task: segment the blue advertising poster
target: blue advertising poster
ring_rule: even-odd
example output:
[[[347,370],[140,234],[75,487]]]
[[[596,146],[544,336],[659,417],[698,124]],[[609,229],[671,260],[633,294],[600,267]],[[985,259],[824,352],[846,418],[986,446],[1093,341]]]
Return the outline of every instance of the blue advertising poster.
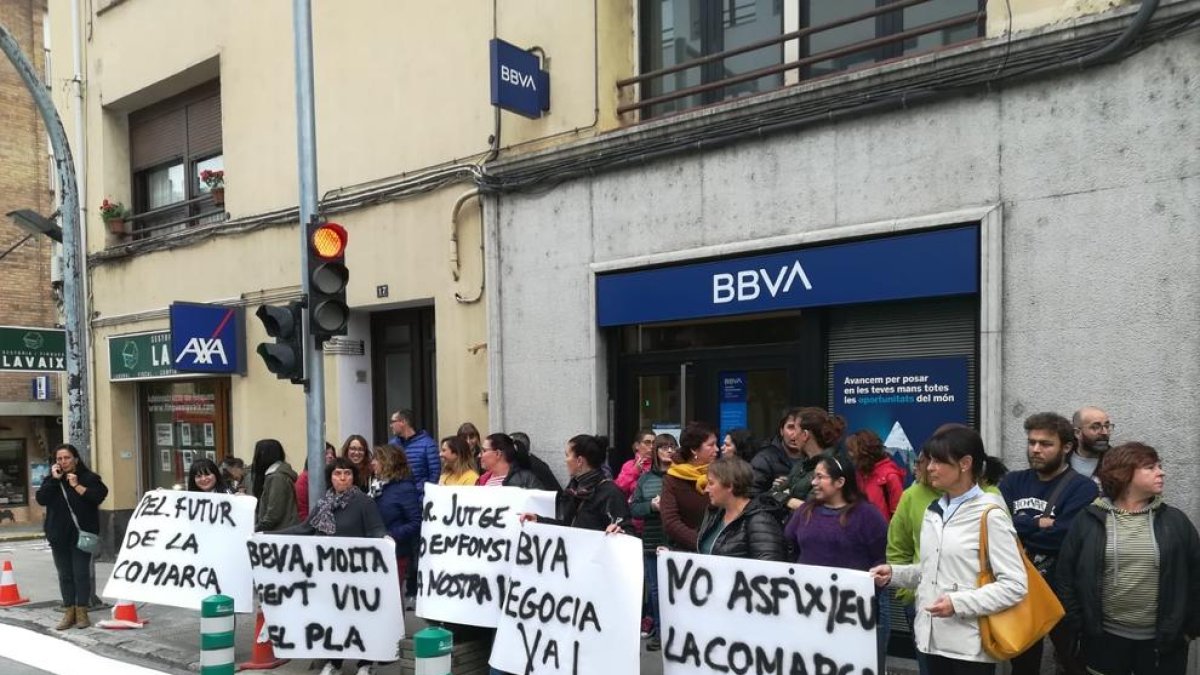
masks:
[[[175,355],[173,367],[180,372],[230,373],[244,374],[245,368],[242,345],[244,341],[244,319],[241,307],[175,302],[169,308],[171,331],[171,353]]]
[[[951,422],[966,424],[969,419],[968,396],[968,363],[965,357],[846,362],[835,364],[833,410],[847,419],[847,433],[869,428],[877,433],[893,457],[906,468],[910,468],[916,452],[940,425]]]
[[[747,388],[746,373],[742,371],[724,371],[719,374],[719,425],[720,429],[717,441],[719,445],[727,433],[734,429],[747,427],[748,421]]]

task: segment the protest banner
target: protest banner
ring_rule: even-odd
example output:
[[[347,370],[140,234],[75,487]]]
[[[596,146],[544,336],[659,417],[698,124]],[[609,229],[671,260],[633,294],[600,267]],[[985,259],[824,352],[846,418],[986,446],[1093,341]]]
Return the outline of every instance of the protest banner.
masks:
[[[639,672],[639,662],[643,561],[641,540],[633,537],[547,524],[525,523],[520,531],[501,605],[501,613],[489,663],[494,668],[508,673],[580,675]]]
[[[524,512],[553,517],[555,513],[555,496],[553,492],[528,490],[512,487],[444,486],[430,484],[425,486],[425,497],[419,554],[416,614],[424,619],[485,627],[496,627],[505,582],[520,526],[517,515]]]
[[[389,539],[259,534],[246,543],[253,572],[254,590],[261,604],[265,622],[263,630],[272,643],[276,656],[283,658],[323,658],[391,661],[399,658],[399,643],[404,637],[404,619],[393,541]]]
[[[669,552],[658,555],[659,589],[664,675],[703,673],[751,673],[785,675],[877,675],[876,616],[872,600],[876,589],[867,572],[836,568],[779,563],[726,557]]]
[[[145,493],[132,515],[103,595],[110,598],[197,609],[204,598],[216,594],[223,594],[233,598],[236,612],[253,612],[251,572],[244,545],[253,533],[256,500],[250,496],[164,490],[160,489]]]

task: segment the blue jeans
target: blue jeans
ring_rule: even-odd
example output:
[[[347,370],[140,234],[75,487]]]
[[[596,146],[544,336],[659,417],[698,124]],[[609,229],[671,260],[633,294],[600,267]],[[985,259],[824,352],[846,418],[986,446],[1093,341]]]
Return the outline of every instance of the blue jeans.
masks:
[[[913,636],[915,657],[920,675],[930,675],[927,655],[916,648],[915,638],[915,634],[913,629],[916,609],[915,602],[904,605],[904,612],[906,620],[910,633],[914,633]]]
[[[651,633],[658,634],[660,624],[658,594],[657,563],[657,553],[652,551],[644,553],[644,579],[646,591],[646,602],[648,611],[646,615],[651,617],[652,621]]]

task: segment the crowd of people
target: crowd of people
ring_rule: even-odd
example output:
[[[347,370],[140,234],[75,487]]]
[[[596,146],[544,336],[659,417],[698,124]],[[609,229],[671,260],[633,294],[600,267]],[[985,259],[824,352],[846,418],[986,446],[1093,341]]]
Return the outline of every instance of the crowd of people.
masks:
[[[308,465],[297,475],[276,439],[258,441],[250,467],[235,459],[194,461],[188,473],[187,490],[254,494],[256,531],[319,536],[390,537],[395,543],[397,570],[408,610],[414,602],[424,485],[503,486],[552,491],[558,495],[556,517],[520,516],[564,526],[636,535],[644,541],[643,635],[647,651],[661,650],[656,556],[663,548],[704,554],[845,568],[867,571],[875,581],[879,671],[884,673],[892,601],[903,607],[922,675],[993,673],[998,660],[981,641],[979,620],[1021,603],[1029,585],[1023,553],[1061,601],[1067,614],[1049,633],[1058,672],[1072,675],[1183,674],[1191,638],[1200,634],[1200,536],[1184,513],[1163,501],[1165,471],[1154,447],[1133,441],[1109,447],[1114,425],[1102,409],[1086,406],[1068,419],[1056,413],[1037,413],[1024,420],[1028,469],[1011,471],[985,450],[980,434],[963,424],[945,424],[934,432],[911,461],[891,453],[873,430],[847,430],[845,420],[818,407],[785,410],[773,439],[759,445],[744,429],[722,435],[704,422],[690,422],[675,435],[640,430],[628,450],[611,448],[607,437],[581,434],[567,440],[562,457],[569,481],[563,487],[545,461],[531,453],[528,434],[482,434],[469,422],[439,442],[417,427],[411,410],[393,413],[389,442],[372,446],[360,434],[326,447],[324,473],[327,490],[316,504],[308,504]],[[66,443],[55,450],[55,465],[36,497],[47,508],[46,529],[67,610],[59,629],[87,625],[89,556],[80,533],[98,531],[97,509],[108,489]],[[1010,660],[1013,675],[1041,673],[1042,641]],[[995,581],[980,585],[980,536],[987,527],[986,564]],[[321,673],[339,672],[342,662],[329,661]],[[373,664],[362,662],[358,673],[370,673]]]

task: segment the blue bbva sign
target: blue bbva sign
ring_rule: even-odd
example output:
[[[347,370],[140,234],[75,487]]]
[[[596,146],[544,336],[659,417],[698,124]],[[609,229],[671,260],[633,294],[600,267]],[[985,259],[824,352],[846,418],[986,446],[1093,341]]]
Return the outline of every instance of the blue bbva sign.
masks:
[[[979,285],[977,226],[965,226],[848,243],[809,247],[784,252],[601,275],[597,277],[597,320],[601,327],[790,309],[975,293]]]
[[[233,373],[244,374],[244,315],[241,308],[216,305],[175,302],[170,307],[171,352],[174,356],[174,368],[180,372]]]
[[[490,78],[491,104],[532,119],[537,119],[550,109],[550,82],[548,73],[540,69],[540,62],[537,56],[516,46],[499,39],[491,39],[490,44]]]

